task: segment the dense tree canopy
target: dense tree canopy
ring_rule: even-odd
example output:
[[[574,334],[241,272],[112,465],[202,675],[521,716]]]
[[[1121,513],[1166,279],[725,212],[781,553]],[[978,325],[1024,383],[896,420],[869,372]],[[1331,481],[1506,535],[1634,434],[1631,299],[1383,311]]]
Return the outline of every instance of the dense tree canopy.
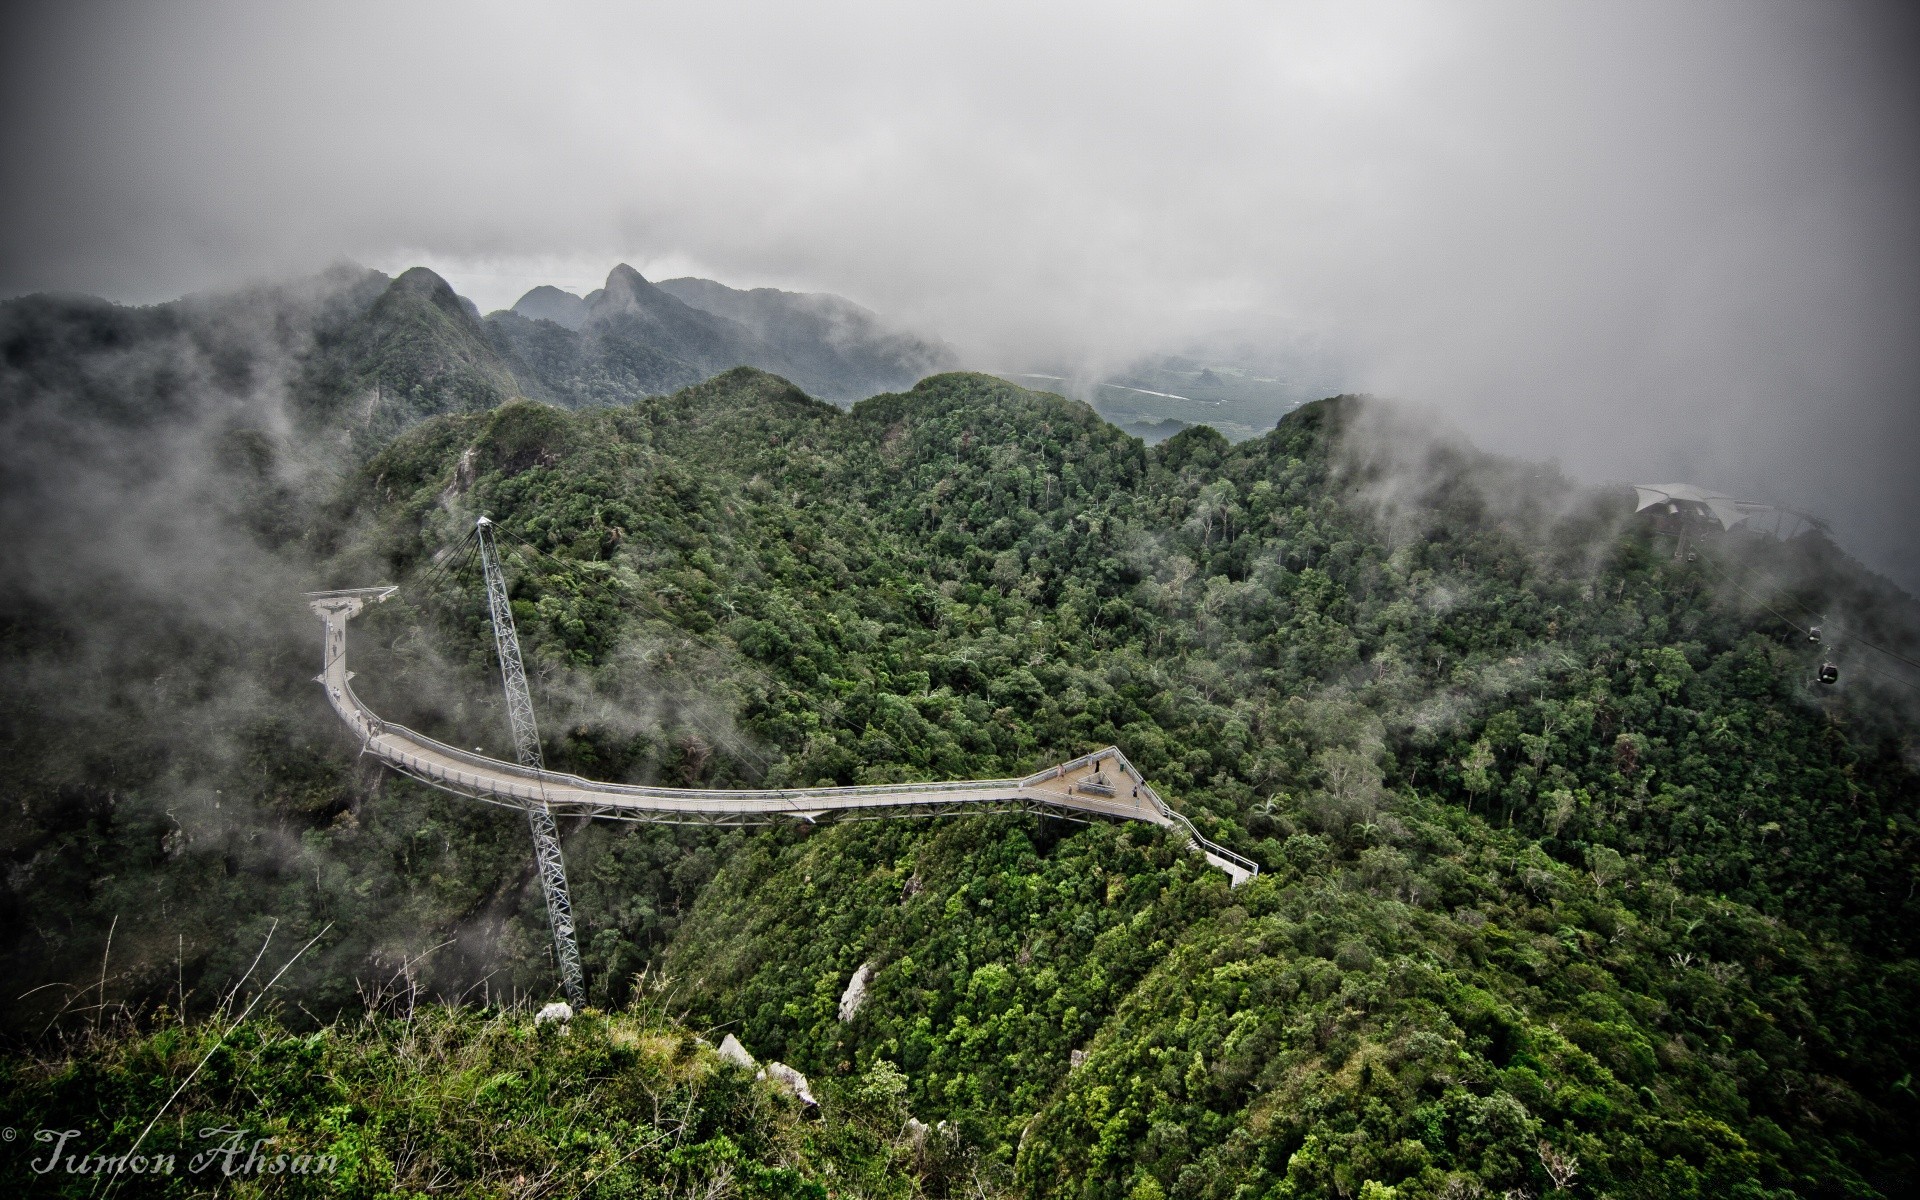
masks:
[[[515,609],[553,764],[596,777],[722,786],[1003,777],[1115,743],[1209,836],[1261,861],[1263,876],[1238,890],[1158,830],[1009,817],[735,833],[600,826],[568,830],[567,849],[595,1000],[622,1006],[640,969],[664,974],[686,1018],[809,1071],[832,1103],[897,1072],[902,1111],[955,1130],[1008,1187],[1094,1196],[1341,1196],[1863,1194],[1910,1176],[1920,871],[1920,794],[1905,685],[1851,665],[1838,693],[1816,688],[1806,638],[1761,604],[1839,614],[1878,643],[1911,652],[1912,605],[1818,539],[1713,538],[1679,561],[1620,495],[1576,488],[1547,469],[1483,456],[1371,401],[1326,400],[1240,445],[1197,427],[1150,449],[1076,403],[973,375],[945,375],[843,412],[745,369],[663,398],[574,413],[521,401],[419,423],[373,453],[272,548],[334,586],[399,581],[401,594],[355,623],[357,686],[377,710],[439,736],[500,746],[484,611],[471,572],[434,556],[486,512],[511,535]],[[322,1017],[353,1004],[353,980],[384,969],[469,998],[547,987],[543,927],[519,822],[359,768],[305,680],[313,642],[290,617],[249,642],[190,627],[157,687],[217,692],[235,671],[260,680],[246,711],[202,706],[186,731],[144,690],[51,744],[26,743],[42,718],[16,700],[11,905],[63,919],[16,926],[11,961],[41,960],[33,981],[86,978],[116,917],[123,995],[157,997],[237,975],[256,923],[335,931],[281,985]],[[29,686],[65,633],[58,615],[17,605],[6,653]],[[868,963],[873,985],[858,1016],[839,1019],[841,990]],[[115,667],[145,680],[159,647],[141,644]],[[220,719],[219,752],[175,737]]]

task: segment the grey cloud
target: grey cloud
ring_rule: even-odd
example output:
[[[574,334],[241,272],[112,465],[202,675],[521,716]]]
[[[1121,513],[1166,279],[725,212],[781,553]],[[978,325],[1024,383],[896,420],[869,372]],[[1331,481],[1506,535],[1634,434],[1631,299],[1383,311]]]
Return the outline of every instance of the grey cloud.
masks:
[[[1898,9],[1860,4],[1096,6],[586,6],[556,11],[493,7],[201,4],[18,9],[9,19],[0,291],[72,287],[136,301],[348,257],[389,269],[426,261],[489,309],[542,281],[586,288],[622,259],[649,273],[836,292],[959,344],[983,367],[1061,362],[1084,374],[1198,341],[1340,346],[1353,385],[1442,408],[1485,446],[1560,460],[1585,478],[1684,477],[1829,514],[1847,546],[1912,587],[1919,584],[1919,354],[1914,20]]]

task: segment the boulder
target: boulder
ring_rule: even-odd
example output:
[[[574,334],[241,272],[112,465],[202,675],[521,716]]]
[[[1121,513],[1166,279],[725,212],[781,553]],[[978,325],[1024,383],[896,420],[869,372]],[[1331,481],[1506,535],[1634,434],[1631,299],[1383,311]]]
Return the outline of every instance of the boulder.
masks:
[[[757,1062],[733,1034],[729,1033],[723,1039],[717,1051],[722,1058],[741,1067],[751,1070],[757,1068]]]
[[[818,1102],[812,1094],[806,1078],[803,1074],[781,1062],[775,1061],[770,1063],[759,1073],[758,1078],[767,1079],[782,1087],[808,1106],[817,1106]]]

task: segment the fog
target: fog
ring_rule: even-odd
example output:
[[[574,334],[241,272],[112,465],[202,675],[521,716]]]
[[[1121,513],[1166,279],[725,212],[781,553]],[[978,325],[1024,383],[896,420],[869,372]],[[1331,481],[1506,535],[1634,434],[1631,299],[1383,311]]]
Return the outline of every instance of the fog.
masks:
[[[488,309],[543,281],[586,291],[623,259],[647,273],[836,292],[953,343],[979,367],[1065,366],[1086,374],[1195,344],[1320,347],[1343,364],[1349,386],[1441,409],[1485,447],[1548,458],[1584,479],[1682,479],[1827,515],[1848,549],[1911,588],[1920,587],[1920,396],[1920,273],[1916,23],[1896,9],[1853,4],[1534,5],[798,6],[307,6],[11,5],[0,32],[5,49],[0,295],[59,288],[142,302],[350,259],[389,270],[424,262]]]

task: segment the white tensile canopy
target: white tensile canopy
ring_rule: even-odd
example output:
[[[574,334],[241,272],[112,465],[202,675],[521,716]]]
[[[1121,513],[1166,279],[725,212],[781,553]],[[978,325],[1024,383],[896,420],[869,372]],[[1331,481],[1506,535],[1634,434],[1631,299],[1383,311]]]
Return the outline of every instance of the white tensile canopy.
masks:
[[[1727,529],[1746,520],[1749,513],[1766,507],[1740,503],[1730,496],[1708,491],[1693,484],[1681,483],[1661,484],[1633,484],[1639,499],[1636,511],[1642,511],[1657,504],[1673,502],[1687,503],[1704,507]]]

